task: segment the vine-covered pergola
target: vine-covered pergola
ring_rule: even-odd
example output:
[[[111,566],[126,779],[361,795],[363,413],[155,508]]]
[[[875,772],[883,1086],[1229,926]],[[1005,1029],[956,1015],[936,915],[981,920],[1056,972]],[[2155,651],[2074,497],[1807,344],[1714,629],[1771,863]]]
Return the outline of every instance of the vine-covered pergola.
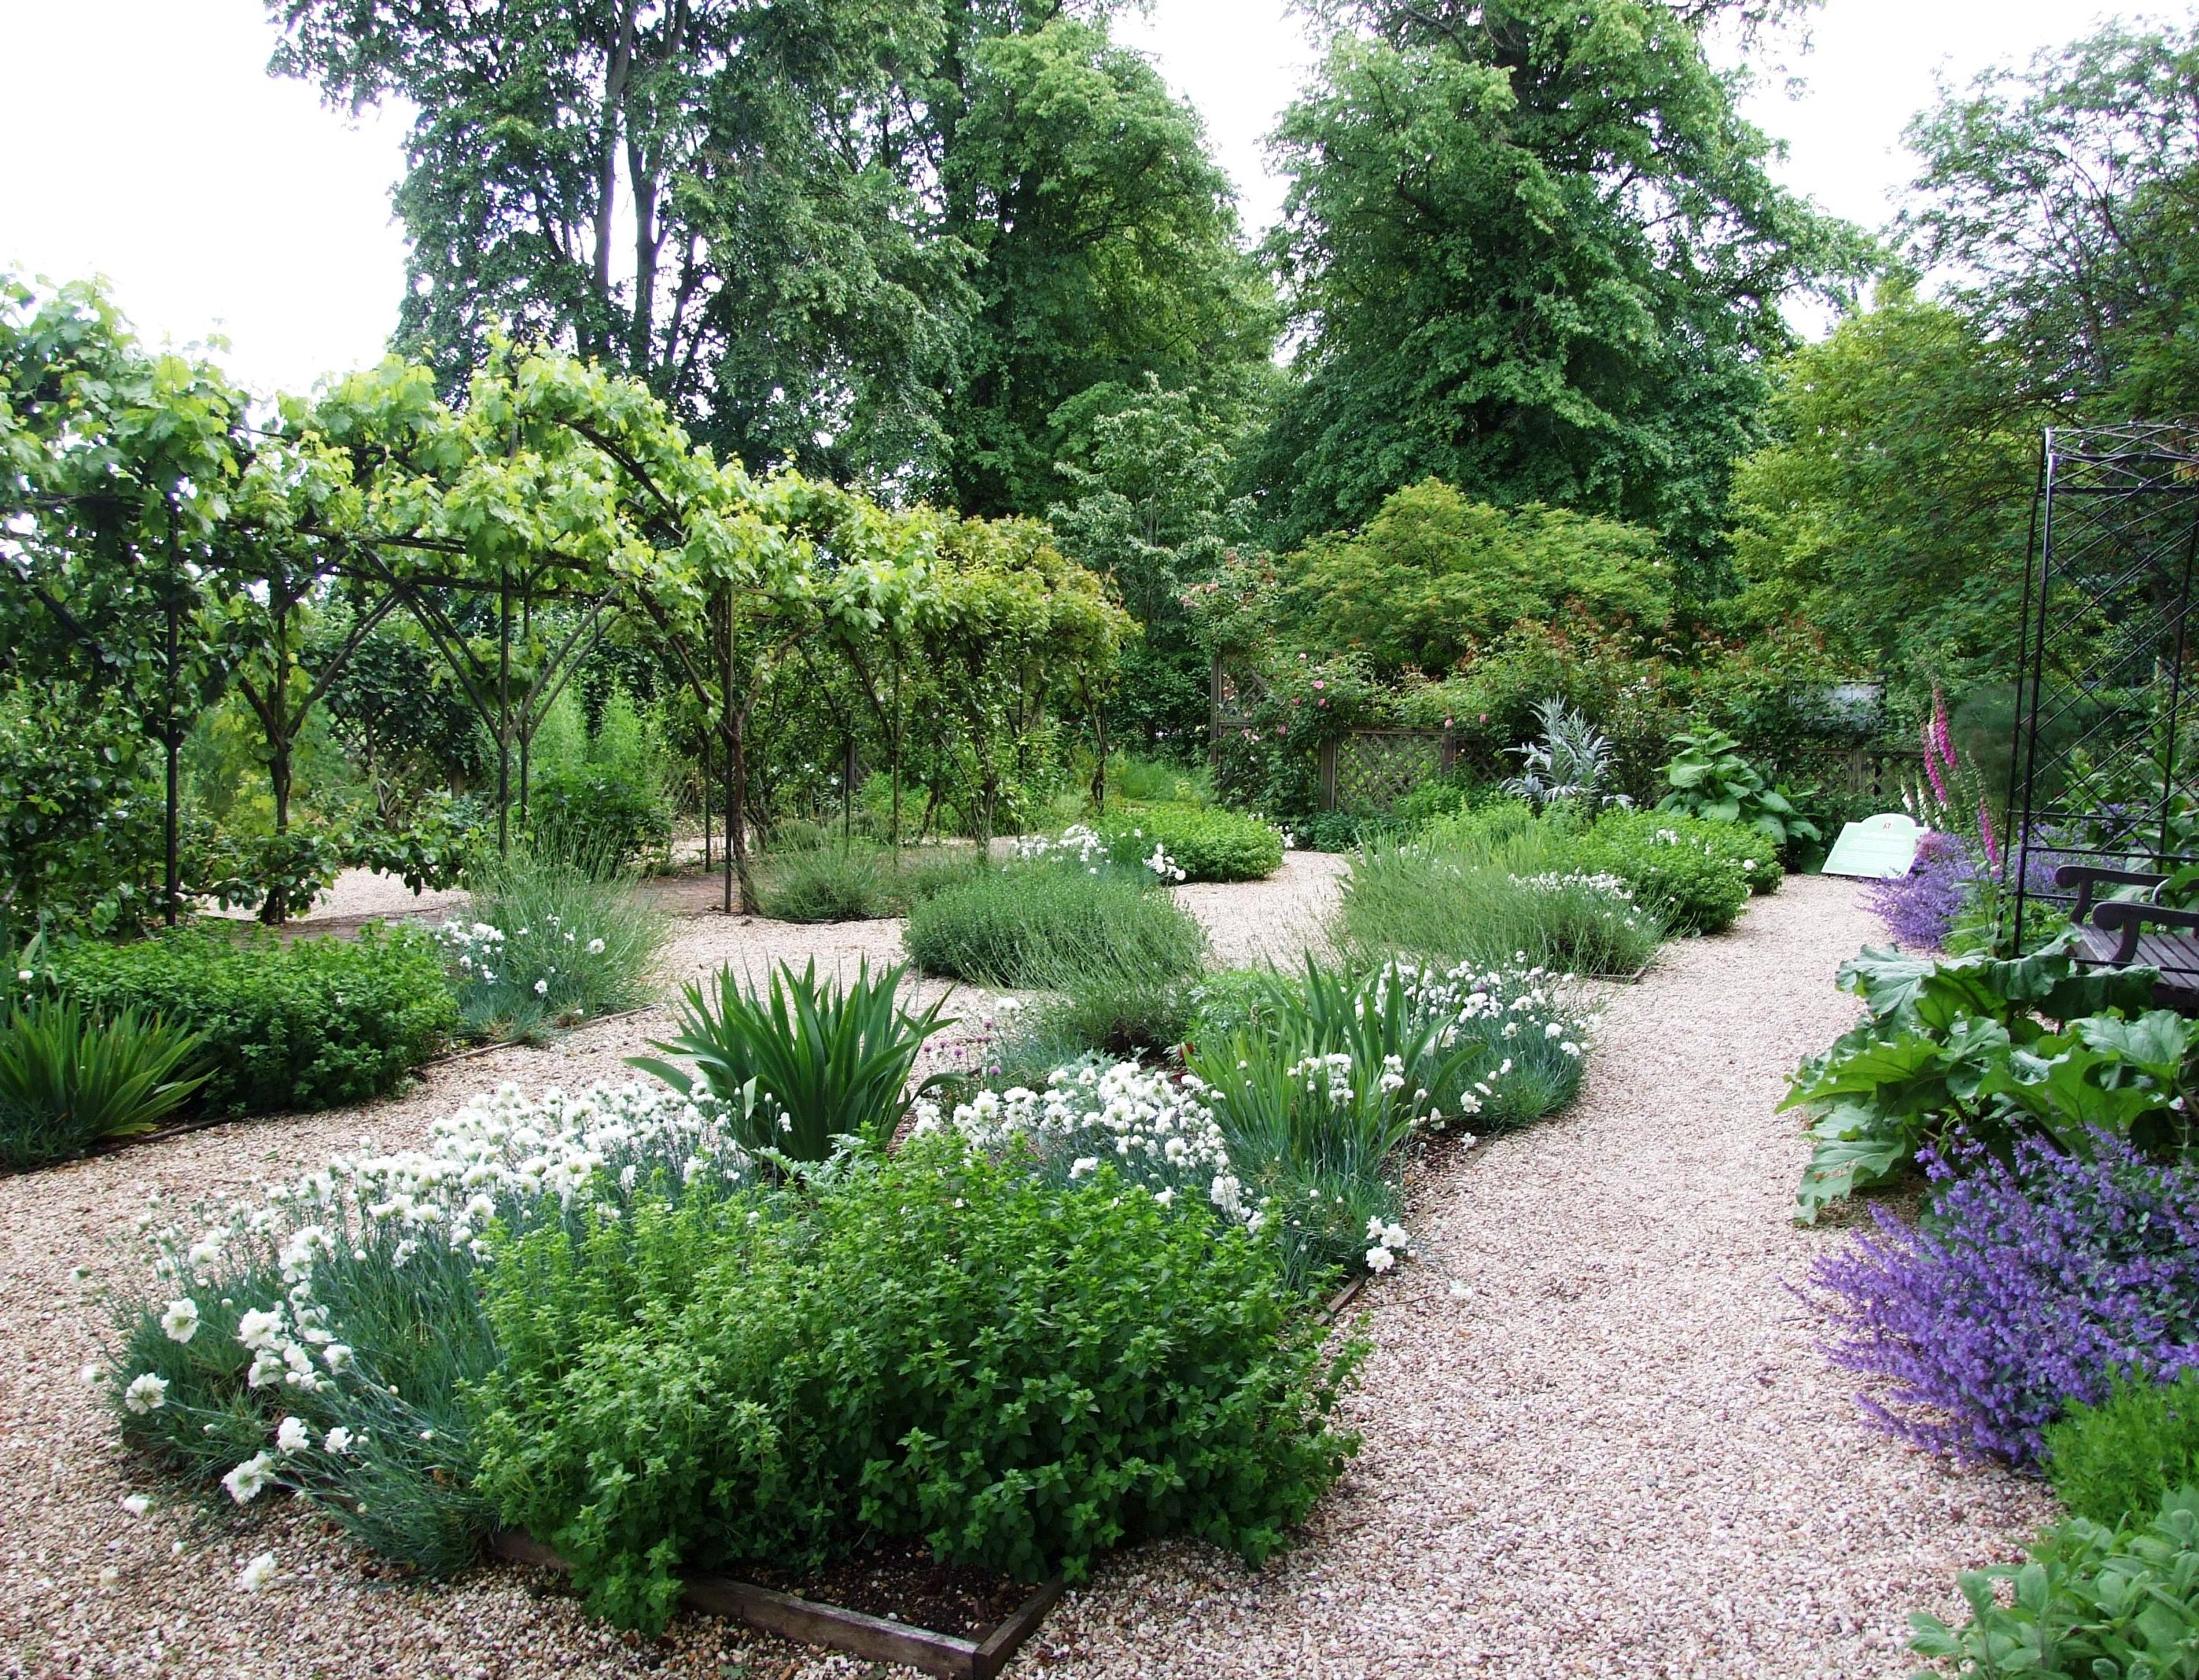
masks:
[[[166,914],[185,895],[178,855],[178,754],[195,720],[233,685],[265,731],[278,848],[289,826],[291,751],[306,721],[366,636],[393,613],[405,613],[435,648],[495,746],[499,843],[509,843],[512,806],[525,810],[529,744],[580,661],[616,621],[647,640],[703,711],[726,819],[724,907],[752,909],[747,800],[758,702],[782,668],[831,667],[873,712],[894,782],[894,840],[900,839],[903,674],[919,664],[942,680],[976,767],[971,809],[989,832],[998,798],[1000,741],[1058,710],[1096,711],[1129,621],[1098,577],[1063,559],[1039,526],[896,508],[784,469],[760,476],[696,446],[646,388],[569,356],[499,342],[458,402],[441,398],[428,368],[394,359],[300,399],[258,405],[203,362],[142,351],[97,290],[78,285],[44,297],[11,283],[0,301],[0,584],[22,593],[166,755]],[[340,599],[350,609],[345,635],[308,655],[302,625],[312,611]],[[264,914],[287,913],[278,881]]]

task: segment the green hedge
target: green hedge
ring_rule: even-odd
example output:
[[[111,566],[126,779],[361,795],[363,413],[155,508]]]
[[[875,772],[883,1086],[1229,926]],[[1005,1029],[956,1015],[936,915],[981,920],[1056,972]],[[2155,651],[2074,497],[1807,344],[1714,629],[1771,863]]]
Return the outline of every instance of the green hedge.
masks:
[[[82,943],[61,948],[50,960],[55,989],[104,1017],[128,1008],[201,1035],[209,1054],[209,1076],[199,1099],[208,1112],[228,1115],[320,1109],[382,1096],[397,1088],[407,1072],[437,1053],[457,1024],[457,1007],[438,948],[428,934],[411,928],[386,930],[370,925],[354,940],[328,936],[284,941],[265,930],[243,938],[190,929],[125,944]]]
[[[1149,855],[1157,843],[1191,882],[1240,882],[1263,879],[1280,867],[1284,849],[1280,830],[1251,817],[1225,809],[1177,804],[1153,804],[1114,813],[1096,825],[1114,856],[1128,861],[1127,852],[1136,851],[1138,861]]]

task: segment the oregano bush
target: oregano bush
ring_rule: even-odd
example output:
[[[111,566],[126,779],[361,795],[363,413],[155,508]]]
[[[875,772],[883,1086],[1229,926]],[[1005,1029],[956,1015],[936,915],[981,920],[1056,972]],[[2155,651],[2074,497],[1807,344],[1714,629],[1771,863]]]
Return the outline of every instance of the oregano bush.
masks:
[[[940,1560],[1036,1580],[1058,1569],[1079,1580],[1105,1549],[1158,1535],[1193,1534],[1257,1563],[1280,1548],[1357,1446],[1331,1419],[1364,1350],[1354,1341],[1333,1352],[1283,1282],[1274,1245],[1193,1206],[1171,1208],[1104,1169],[1075,1184],[1057,1184],[935,1135],[856,1170],[808,1204],[758,1191],[544,1228],[510,1245],[486,1275],[486,1306],[504,1361],[481,1391],[479,1486],[499,1515],[562,1552],[592,1609],[622,1626],[661,1629],[680,1595],[682,1573],[757,1561],[811,1566],[884,1537],[920,1539]]]

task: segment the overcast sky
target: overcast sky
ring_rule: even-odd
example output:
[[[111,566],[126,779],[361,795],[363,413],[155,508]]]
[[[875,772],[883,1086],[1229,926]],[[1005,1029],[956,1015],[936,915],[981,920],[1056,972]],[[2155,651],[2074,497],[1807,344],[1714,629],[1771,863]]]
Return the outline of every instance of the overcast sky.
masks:
[[[260,0],[0,0],[0,65],[6,65],[15,162],[0,175],[0,265],[58,279],[101,272],[143,332],[182,344],[219,332],[230,340],[230,365],[255,387],[305,388],[318,376],[378,358],[402,287],[404,245],[390,219],[388,191],[402,167],[402,122],[371,114],[356,121],[323,109],[312,89],[264,73],[273,36]],[[1752,119],[1792,146],[1784,178],[1830,210],[1875,228],[1909,172],[1899,137],[1942,73],[1963,80],[1986,64],[2074,38],[2098,18],[2132,9],[2039,0],[1830,0],[1813,25],[1814,50],[1790,62],[1808,85],[1799,100],[1769,85],[1750,101]],[[1157,0],[1150,17],[1123,30],[1203,112],[1216,151],[1238,183],[1248,227],[1273,220],[1282,185],[1266,172],[1261,140],[1302,80],[1313,54],[1284,0]]]

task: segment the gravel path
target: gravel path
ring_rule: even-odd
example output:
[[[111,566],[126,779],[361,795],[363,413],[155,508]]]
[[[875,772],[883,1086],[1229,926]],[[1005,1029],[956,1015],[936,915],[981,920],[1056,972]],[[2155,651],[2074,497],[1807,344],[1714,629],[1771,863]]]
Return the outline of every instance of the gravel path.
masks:
[[[1828,984],[1835,961],[1876,931],[1845,884],[1802,880],[1753,907],[1733,936],[1673,946],[1649,979],[1611,1002],[1584,1100],[1571,1116],[1440,1164],[1418,1187],[1415,1219],[1435,1253],[1373,1291],[1367,1387],[1353,1403],[1368,1447],[1297,1552],[1257,1577],[1201,1548],[1160,1546],[1120,1559],[1059,1607],[1017,1672],[1030,1676],[1904,1675],[1899,1636],[1909,1607],[1951,1607],[1955,1569],[2006,1555],[2046,1508],[2037,1490],[1995,1472],[1955,1476],[1865,1432],[1812,1347],[1812,1316],[1785,1288],[1837,1234],[1794,1231],[1784,1216],[1800,1148],[1788,1120],[1770,1115],[1786,1067],[1842,1025],[1846,1006]],[[114,1249],[150,1184],[184,1201],[289,1175],[343,1147],[408,1140],[471,1091],[510,1076],[532,1087],[609,1076],[662,1019],[650,1015],[576,1031],[549,1050],[510,1049],[431,1070],[415,1092],[367,1110],[234,1124],[0,1185],[0,1674],[38,1680],[100,1675],[604,1677],[653,1673],[692,1680],[782,1680],[875,1671],[844,1658],[816,1659],[708,1619],[682,1618],[662,1645],[640,1645],[593,1625],[539,1576],[487,1567],[440,1590],[393,1579],[299,1511],[273,1507],[248,1528],[207,1524],[158,1490],[146,1517],[120,1508],[133,1475],[76,1368],[98,1353],[97,1313],[65,1275],[73,1262],[128,1286],[143,1274]],[[1333,900],[1331,861],[1299,855],[1274,883],[1184,890],[1228,960],[1289,955]],[[802,929],[703,918],[683,922],[667,966],[674,974],[785,954],[839,966],[895,954],[897,924]],[[282,1576],[257,1596],[231,1588],[239,1568],[272,1549]],[[1471,1279],[1472,1298],[1450,1299],[1438,1269]]]

